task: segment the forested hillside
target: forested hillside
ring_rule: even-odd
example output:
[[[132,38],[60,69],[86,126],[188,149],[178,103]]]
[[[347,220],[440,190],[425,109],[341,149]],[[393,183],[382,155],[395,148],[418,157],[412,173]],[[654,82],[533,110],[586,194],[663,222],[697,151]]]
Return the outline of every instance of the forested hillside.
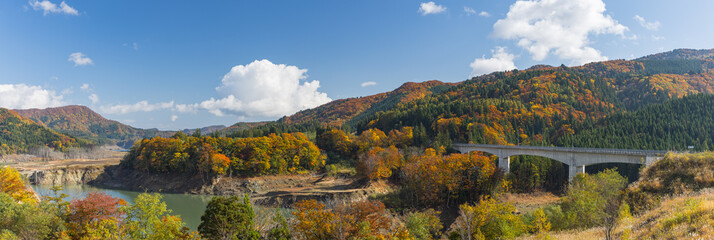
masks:
[[[445,88],[454,84],[433,80],[420,83],[407,82],[393,91],[364,97],[355,98],[339,99],[313,109],[301,111],[291,116],[280,119],[276,122],[287,124],[299,124],[312,121],[316,121],[324,123],[329,126],[337,127],[346,124],[351,125],[355,122],[372,115],[380,111],[388,110],[400,103],[409,102],[432,94],[441,92],[440,90]]]
[[[122,162],[122,167],[157,173],[181,173],[189,175],[200,175],[206,178],[223,175],[234,175],[251,176],[269,174],[284,174],[307,170],[316,170],[324,166],[324,158],[317,147],[303,134],[299,133],[291,134],[272,135],[265,137],[235,139],[222,137],[216,138],[208,136],[187,136],[180,132],[170,138],[157,137],[150,139],[145,139],[135,144]]]
[[[630,113],[620,113],[601,120],[594,124],[587,124],[575,127],[580,130],[570,141],[576,146],[606,148],[650,149],[663,150],[676,150],[680,151],[687,150],[689,146],[694,146],[695,151],[711,151],[714,146],[710,146],[714,136],[714,95],[706,94],[698,94],[678,99],[674,99],[661,104],[654,104]],[[569,144],[566,139],[555,144],[565,145]]]
[[[673,139],[662,139],[661,130],[649,131],[652,127],[663,128],[662,123],[655,127],[653,122],[639,122],[637,134],[648,136],[642,139],[660,139],[655,142],[641,144],[635,141],[609,140],[593,133],[593,127],[599,127],[622,118],[641,118],[649,113],[632,114],[639,111],[652,112],[658,110],[646,109],[650,105],[701,93],[714,93],[714,50],[696,50],[680,49],[632,60],[615,60],[588,64],[576,67],[538,65],[525,70],[517,70],[487,74],[456,84],[447,84],[435,81],[420,83],[408,83],[394,91],[360,98],[337,100],[319,107],[303,111],[275,122],[250,129],[232,132],[231,136],[238,137],[262,136],[273,133],[302,131],[311,137],[325,127],[337,127],[357,134],[367,129],[376,128],[385,132],[406,127],[414,128],[414,143],[419,146],[428,147],[449,146],[454,142],[467,142],[497,144],[509,144],[664,149],[679,149],[686,144],[702,145],[711,135],[696,134],[689,136],[667,136]],[[672,109],[672,114],[681,114],[679,119],[666,118],[661,121],[667,123],[667,119],[687,121],[694,112]],[[694,128],[703,129],[704,115],[698,115]],[[631,134],[633,130],[620,129],[618,135]],[[708,99],[690,99],[700,106]],[[700,144],[693,143],[699,138]]]
[[[141,129],[132,127],[113,120],[108,120],[85,106],[72,105],[63,107],[40,109],[34,109],[14,110],[20,115],[56,131],[92,141],[98,144],[116,143],[116,144],[127,148],[131,146],[135,140],[157,136],[170,136],[173,132],[163,132],[156,129]]]
[[[70,147],[78,147],[82,142],[75,138],[54,131],[37,124],[31,120],[24,118],[11,110],[0,108],[0,155],[16,153],[23,153],[37,147],[46,146],[54,149],[60,151],[66,150]]]
[[[264,122],[239,122],[227,127],[220,130],[218,132],[223,135],[229,135],[235,132],[239,131],[253,128],[257,127],[262,126],[268,123],[270,123],[266,121],[262,121]]]

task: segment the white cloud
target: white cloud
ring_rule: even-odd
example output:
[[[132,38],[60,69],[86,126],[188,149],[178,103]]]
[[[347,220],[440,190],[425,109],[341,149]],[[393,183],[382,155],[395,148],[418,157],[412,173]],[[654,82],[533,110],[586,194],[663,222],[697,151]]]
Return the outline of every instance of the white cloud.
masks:
[[[369,81],[361,83],[361,85],[362,87],[373,86],[377,84],[376,82],[372,81]]]
[[[171,119],[172,122],[175,122],[178,118],[178,116],[176,115],[172,115],[170,119]]]
[[[179,112],[182,113],[186,113],[190,112],[195,113],[199,107],[199,104],[177,104],[174,106],[174,110]]]
[[[176,104],[172,101],[152,104],[146,101],[141,101],[135,104],[125,105],[104,106],[99,108],[105,113],[112,114],[123,114],[141,111],[145,112],[163,109],[168,109],[181,113],[194,113],[200,110],[205,110],[217,116],[234,115],[241,117],[279,117],[291,114],[301,110],[318,106],[331,101],[327,94],[318,91],[320,81],[314,80],[309,82],[305,81],[307,69],[301,69],[295,66],[280,64],[275,64],[267,60],[257,60],[249,64],[235,66],[223,77],[221,85],[215,89],[221,96],[217,98],[211,98],[200,103],[186,104]]]
[[[663,40],[666,38],[662,36],[660,36],[652,35],[652,40],[657,41]]]
[[[660,26],[660,22],[658,21],[652,22],[648,22],[642,17],[638,15],[636,15],[633,17],[635,21],[636,21],[643,27],[649,30],[655,31],[658,30]]]
[[[40,1],[36,0],[30,0],[29,5],[35,10],[42,10],[44,15],[51,13],[58,13],[70,15],[77,15],[79,14],[77,10],[67,5],[63,0],[58,7],[58,5],[47,0]]]
[[[200,108],[204,109],[217,116],[225,116],[224,111],[237,114],[243,114],[243,103],[233,95],[226,96],[227,97],[220,99],[211,98],[198,104]],[[270,111],[269,106],[264,106],[268,108],[261,111]],[[268,104],[268,102],[264,102],[263,104]],[[254,109],[260,111],[262,109]],[[255,115],[260,115],[259,113]]]
[[[421,3],[418,12],[420,12],[422,15],[435,14],[441,13],[446,11],[446,7],[439,5],[436,4],[432,1],[425,3]]]
[[[307,69],[301,69],[295,66],[280,64],[275,64],[267,60],[257,60],[249,64],[235,66],[223,77],[221,86],[215,88],[224,97],[220,99],[211,98],[196,105],[182,105],[178,111],[189,111],[197,107],[207,110],[215,115],[221,116],[226,114],[269,117],[278,117],[288,115],[304,109],[315,107],[331,101],[327,94],[318,91],[320,81],[314,80],[309,82],[305,81]]]
[[[80,88],[80,89],[84,91],[88,91],[90,87],[89,84],[85,83],[81,85]]]
[[[43,89],[41,86],[30,86],[23,84],[0,84],[0,107],[11,109],[41,108],[54,107],[66,104],[62,100],[64,96],[55,94],[55,91]]]
[[[492,58],[486,58],[483,56],[480,58],[476,58],[470,65],[472,69],[471,77],[479,76],[485,74],[491,73],[497,71],[504,71],[508,70],[517,69],[513,61],[515,56],[507,52],[504,47],[498,47],[494,50],[492,50]]]
[[[73,62],[75,65],[76,66],[93,65],[93,63],[92,59],[91,59],[82,53],[80,52],[76,52],[69,55],[68,61]]]
[[[476,12],[473,8],[465,6],[464,7],[464,12],[468,13],[466,14],[469,15],[476,14]]]
[[[511,6],[506,18],[498,20],[494,25],[494,36],[505,39],[518,39],[517,45],[530,52],[534,60],[541,61],[552,53],[562,59],[571,60],[572,64],[582,64],[594,61],[608,60],[599,51],[589,46],[589,34],[613,34],[625,37],[623,33],[629,29],[620,24],[610,16],[604,14],[606,8],[602,0],[539,0],[531,1],[519,0]]]
[[[167,102],[163,102],[155,103],[151,104],[146,101],[141,101],[134,104],[121,105],[105,106],[100,107],[101,111],[108,114],[125,114],[135,112],[149,112],[157,110],[166,109],[171,109],[174,105],[174,101]]]
[[[99,102],[99,98],[98,95],[93,93],[94,94],[90,94],[88,98],[89,98],[89,100],[93,103],[91,104],[95,104]]]
[[[481,11],[479,14],[479,16],[485,17],[489,17],[491,16],[490,13],[489,13],[485,11]]]

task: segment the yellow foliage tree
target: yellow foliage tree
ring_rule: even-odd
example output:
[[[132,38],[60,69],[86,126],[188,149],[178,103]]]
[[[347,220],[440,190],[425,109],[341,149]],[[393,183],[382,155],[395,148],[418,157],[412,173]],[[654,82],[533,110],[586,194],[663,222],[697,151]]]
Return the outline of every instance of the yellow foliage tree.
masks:
[[[0,170],[0,191],[6,193],[10,196],[17,201],[25,203],[36,203],[38,199],[35,196],[34,192],[27,186],[20,173],[16,169],[9,167],[2,167]]]

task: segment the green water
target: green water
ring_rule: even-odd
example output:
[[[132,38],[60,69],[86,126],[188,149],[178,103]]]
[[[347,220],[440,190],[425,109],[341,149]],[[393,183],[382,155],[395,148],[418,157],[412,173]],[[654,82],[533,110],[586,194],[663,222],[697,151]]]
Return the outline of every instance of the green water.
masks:
[[[191,230],[196,230],[200,222],[200,218],[212,196],[206,195],[176,194],[172,194],[162,193],[163,199],[167,206],[167,208],[171,210],[173,215],[179,215]],[[65,185],[62,192],[69,195],[67,201],[76,198],[81,198],[92,192],[96,192],[100,191],[112,196],[123,199],[129,203],[133,203],[133,201],[141,192],[119,190],[98,188],[86,185]],[[52,194],[51,186],[47,185],[32,185],[32,188],[39,194],[44,196]]]

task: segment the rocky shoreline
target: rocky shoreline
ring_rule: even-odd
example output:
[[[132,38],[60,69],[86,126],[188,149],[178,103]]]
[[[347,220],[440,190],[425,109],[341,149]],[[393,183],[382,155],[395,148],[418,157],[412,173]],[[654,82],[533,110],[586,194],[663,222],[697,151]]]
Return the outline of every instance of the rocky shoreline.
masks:
[[[165,174],[149,173],[128,169],[123,169],[119,165],[107,166],[102,174],[87,184],[99,187],[135,191],[196,194],[215,195],[248,195],[253,199],[255,204],[273,207],[291,207],[294,203],[302,200],[313,199],[325,202],[349,202],[363,200],[372,195],[391,191],[390,187],[383,183],[365,183],[347,175],[331,177],[319,174],[284,175],[253,177],[249,178],[239,177],[220,177],[207,180],[203,179],[199,176],[189,176],[177,174]]]

